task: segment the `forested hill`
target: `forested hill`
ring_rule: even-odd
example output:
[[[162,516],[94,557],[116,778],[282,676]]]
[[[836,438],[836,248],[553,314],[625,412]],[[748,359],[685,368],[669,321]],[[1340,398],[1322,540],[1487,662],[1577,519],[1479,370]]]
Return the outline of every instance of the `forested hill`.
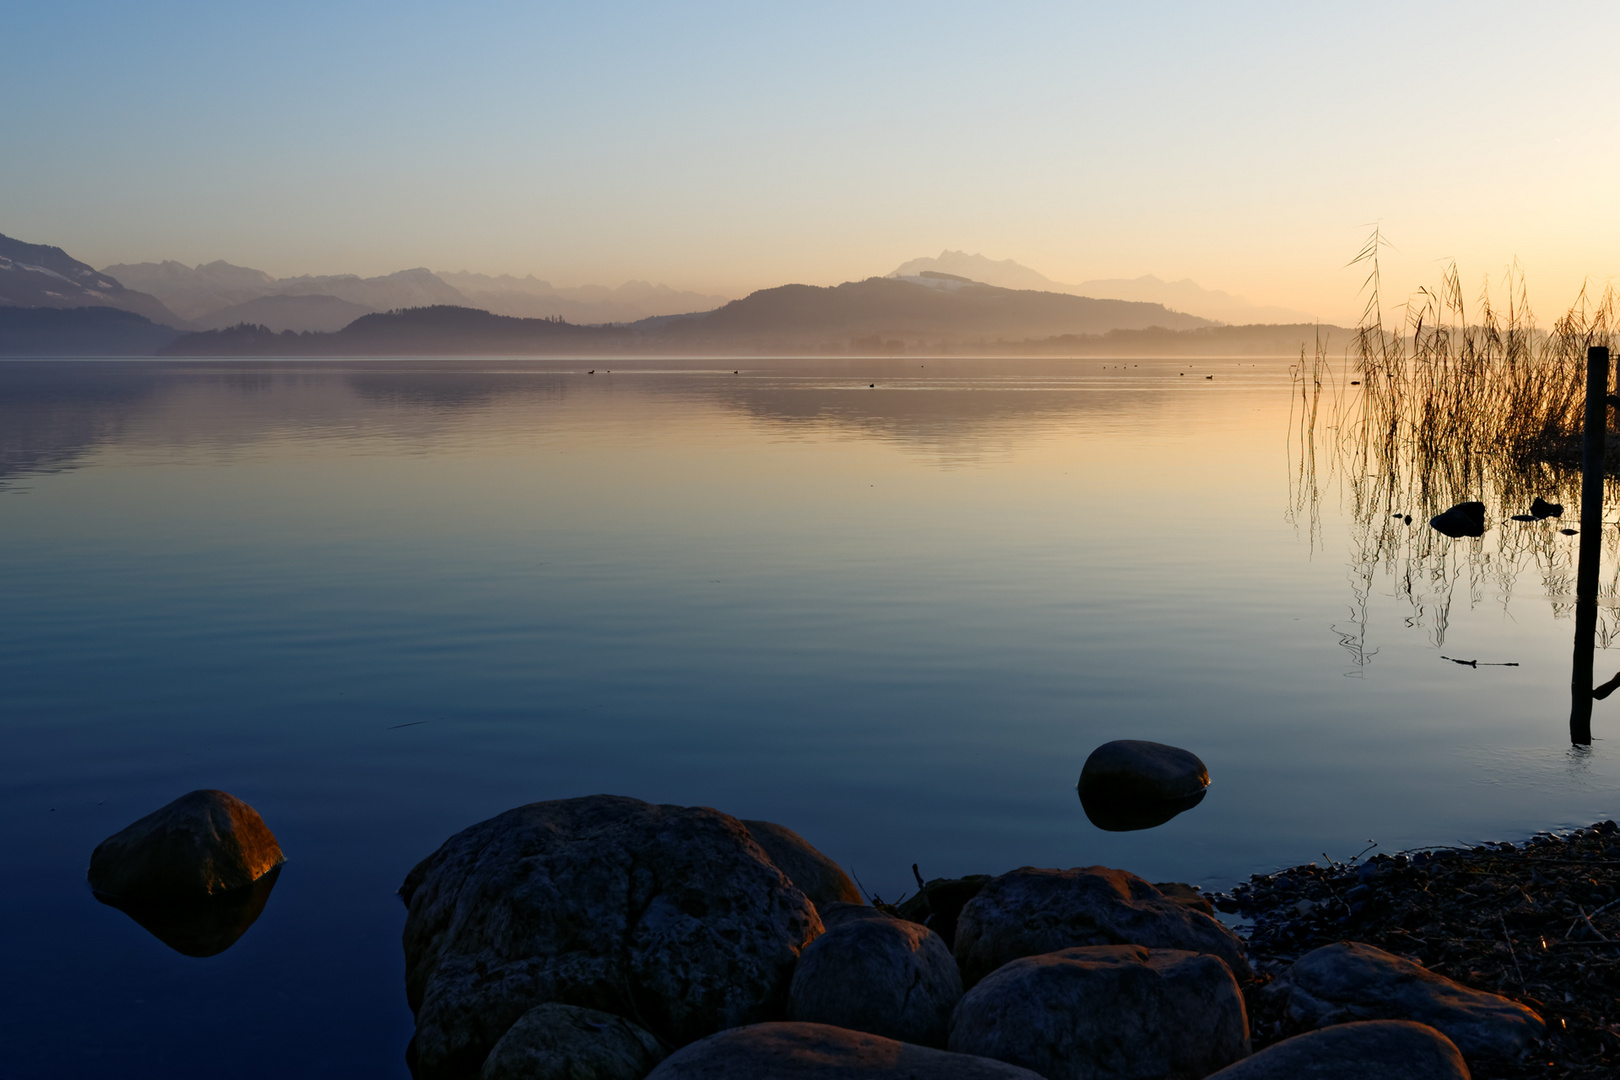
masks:
[[[273,332],[261,326],[247,324],[183,336],[162,352],[169,356],[357,356],[547,354],[600,351],[627,338],[623,330],[611,327],[580,326],[559,320],[500,316],[472,308],[440,305],[364,315],[336,332]]]

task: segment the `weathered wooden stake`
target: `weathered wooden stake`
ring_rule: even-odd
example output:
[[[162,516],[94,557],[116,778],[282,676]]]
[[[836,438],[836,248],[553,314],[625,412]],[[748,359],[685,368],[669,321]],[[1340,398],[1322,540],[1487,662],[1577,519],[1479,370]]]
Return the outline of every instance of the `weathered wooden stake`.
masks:
[[[1597,598],[1601,549],[1609,374],[1609,350],[1605,347],[1589,347],[1587,359],[1579,546],[1578,550],[1576,624],[1571,690],[1570,738],[1574,745],[1590,745]]]

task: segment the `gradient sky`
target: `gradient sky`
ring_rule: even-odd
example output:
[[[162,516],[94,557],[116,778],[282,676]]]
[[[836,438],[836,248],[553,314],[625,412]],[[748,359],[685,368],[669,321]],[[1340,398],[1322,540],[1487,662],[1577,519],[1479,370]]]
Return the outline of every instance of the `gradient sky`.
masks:
[[[0,69],[0,233],[58,245],[88,262],[224,259],[277,273],[384,273],[412,266],[535,274],[562,285],[641,278],[732,295],[790,280],[824,284],[886,272],[905,259],[953,248],[1016,260],[1062,281],[1156,273],[1338,320],[1353,318],[1360,275],[1344,267],[1376,220],[1398,247],[1386,259],[1387,291],[1396,299],[1456,257],[1471,290],[1519,258],[1544,321],[1588,278],[1620,274],[1619,8],[1609,4],[863,3],[754,3],[285,2],[273,4],[13,0],[0,18],[7,62]]]

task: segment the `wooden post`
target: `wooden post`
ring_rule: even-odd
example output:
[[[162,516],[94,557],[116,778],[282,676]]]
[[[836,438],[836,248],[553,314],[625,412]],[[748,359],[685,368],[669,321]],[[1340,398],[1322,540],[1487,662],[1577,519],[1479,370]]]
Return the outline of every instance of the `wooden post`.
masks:
[[[1601,549],[1609,374],[1609,350],[1605,347],[1589,347],[1587,361],[1577,582],[1576,624],[1571,689],[1570,738],[1574,745],[1590,745],[1597,598]]]

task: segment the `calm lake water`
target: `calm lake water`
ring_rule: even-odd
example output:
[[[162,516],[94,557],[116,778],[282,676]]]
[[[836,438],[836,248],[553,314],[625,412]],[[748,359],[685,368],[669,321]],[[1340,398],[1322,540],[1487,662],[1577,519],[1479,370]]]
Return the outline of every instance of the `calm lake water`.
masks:
[[[1620,814],[1610,729],[1620,698],[1597,704],[1592,752],[1567,747],[1570,635],[1567,563],[1576,542],[1547,524],[1498,523],[1437,561],[1411,556],[1432,539],[1421,520],[1387,557],[1371,556],[1333,481],[1325,476],[1314,526],[1289,451],[1290,383],[1287,361],[893,361],[689,363],[517,361],[8,363],[0,366],[0,812],[4,857],[0,1077],[403,1077],[408,1033],[396,889],[408,869],[459,828],[528,801],[609,792],[787,823],[889,900],[912,888],[912,863],[928,877],[1100,863],[1219,889],[1255,871],[1362,851],[1523,836]],[[87,891],[84,870],[98,841],[186,791],[228,789],[260,810],[289,857],[261,918],[231,949],[203,960],[178,954]],[[1074,792],[1079,766],[1098,743],[1123,736],[1171,742],[1199,753],[1214,779],[1204,804],[1151,832],[1104,833],[1087,822]],[[1463,667],[1441,657],[1519,664]]]

